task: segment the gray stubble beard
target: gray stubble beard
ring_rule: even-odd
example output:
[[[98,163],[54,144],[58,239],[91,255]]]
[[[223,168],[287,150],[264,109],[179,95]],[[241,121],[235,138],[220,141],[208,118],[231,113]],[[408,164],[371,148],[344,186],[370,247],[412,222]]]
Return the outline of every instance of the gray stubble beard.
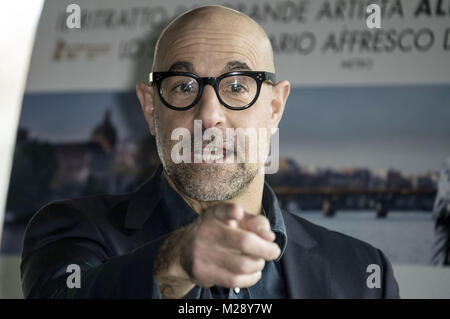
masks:
[[[258,166],[246,163],[224,164],[209,164],[200,166],[199,164],[189,164],[185,163],[175,164],[171,162],[163,164],[163,166],[169,176],[179,190],[189,197],[201,201],[220,201],[232,199],[240,194],[254,179],[258,172]],[[224,165],[235,165],[236,167],[233,171],[229,171]]]

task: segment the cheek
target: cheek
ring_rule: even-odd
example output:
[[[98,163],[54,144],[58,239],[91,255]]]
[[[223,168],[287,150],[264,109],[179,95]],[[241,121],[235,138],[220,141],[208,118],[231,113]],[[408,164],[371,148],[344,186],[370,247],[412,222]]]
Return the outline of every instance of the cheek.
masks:
[[[155,118],[157,134],[160,134],[166,138],[170,139],[171,134],[174,129],[181,127],[190,128],[186,120],[187,117],[185,112],[179,112],[171,110],[167,108],[163,105],[158,105],[155,109]]]
[[[234,113],[229,117],[231,124],[230,126],[234,128],[260,128],[269,127],[270,121],[270,112],[266,110],[268,108],[265,104],[259,105],[255,104],[251,108],[243,111],[232,111],[237,113]]]
[[[271,106],[270,104],[271,100],[265,95],[261,94],[256,103],[249,109],[249,113],[247,117],[249,122],[250,120],[252,124],[252,127],[256,127],[260,128],[265,127],[270,127],[271,119]]]

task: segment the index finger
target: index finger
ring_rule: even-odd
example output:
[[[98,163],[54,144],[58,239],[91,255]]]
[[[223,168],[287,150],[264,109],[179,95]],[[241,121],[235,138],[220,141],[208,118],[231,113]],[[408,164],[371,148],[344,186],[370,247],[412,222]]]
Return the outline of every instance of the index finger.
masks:
[[[258,258],[263,258],[266,260],[271,260],[275,259],[280,255],[281,251],[278,244],[266,240],[254,233],[239,228],[235,229],[225,226],[218,235],[218,240],[221,245],[238,251],[246,255]]]

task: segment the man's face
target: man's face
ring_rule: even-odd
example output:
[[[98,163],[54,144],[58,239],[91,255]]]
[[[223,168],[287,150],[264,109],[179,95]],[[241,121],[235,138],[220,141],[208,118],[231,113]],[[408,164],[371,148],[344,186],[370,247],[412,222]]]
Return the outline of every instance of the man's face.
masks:
[[[249,143],[245,144],[245,159],[244,163],[238,161],[237,146],[238,140],[234,137],[234,161],[229,164],[226,157],[219,163],[174,163],[171,155],[173,147],[179,141],[170,139],[175,128],[185,128],[190,131],[193,145],[194,133],[194,120],[201,120],[203,129],[213,128],[223,132],[223,145],[226,146],[225,137],[230,138],[225,132],[227,128],[257,129],[265,127],[269,133],[274,126],[272,105],[273,95],[271,84],[266,82],[262,84],[258,100],[249,108],[237,111],[228,109],[221,104],[212,86],[206,84],[199,102],[193,108],[183,111],[172,110],[163,105],[155,87],[153,87],[154,119],[154,128],[159,156],[167,173],[179,190],[189,197],[203,201],[227,200],[236,196],[248,185],[252,182],[268,153],[270,139],[258,140],[258,147],[263,149],[264,158],[249,162]],[[226,72],[247,70],[260,71],[271,71],[266,55],[262,53],[260,38],[252,34],[252,29],[238,23],[227,24],[226,20],[212,23],[203,20],[198,23],[191,23],[170,34],[160,48],[160,63],[157,71],[177,71],[193,73],[201,77],[217,77]],[[203,140],[203,147],[209,144],[209,140]],[[190,151],[195,152],[193,146]]]

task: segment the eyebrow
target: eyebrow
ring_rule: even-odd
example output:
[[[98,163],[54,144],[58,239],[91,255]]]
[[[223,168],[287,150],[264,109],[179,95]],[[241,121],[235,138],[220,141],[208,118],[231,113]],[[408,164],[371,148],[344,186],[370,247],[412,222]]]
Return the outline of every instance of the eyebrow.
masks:
[[[238,70],[243,70],[248,71],[246,70],[251,70],[247,63],[235,60],[227,63],[224,69],[225,72],[237,71]]]
[[[168,71],[171,72],[177,71],[182,72],[189,72],[194,73],[194,67],[192,63],[185,61],[179,61],[172,64]]]

